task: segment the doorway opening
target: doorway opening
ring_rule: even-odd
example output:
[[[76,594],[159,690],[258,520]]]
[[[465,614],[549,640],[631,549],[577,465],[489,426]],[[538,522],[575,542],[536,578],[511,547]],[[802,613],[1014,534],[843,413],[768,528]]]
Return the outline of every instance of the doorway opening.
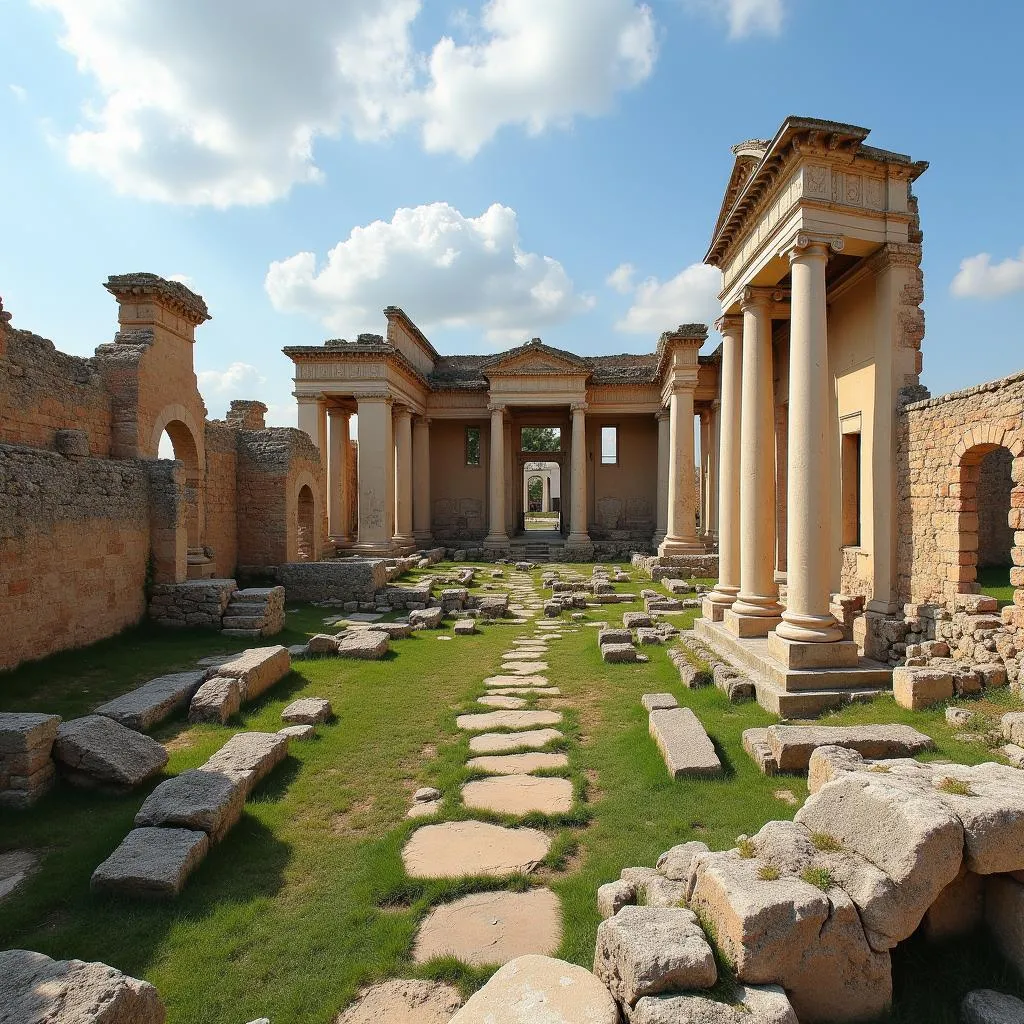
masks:
[[[524,529],[527,533],[548,532],[561,532],[561,482],[560,463],[551,461],[529,461],[524,464],[523,473],[523,495]]]

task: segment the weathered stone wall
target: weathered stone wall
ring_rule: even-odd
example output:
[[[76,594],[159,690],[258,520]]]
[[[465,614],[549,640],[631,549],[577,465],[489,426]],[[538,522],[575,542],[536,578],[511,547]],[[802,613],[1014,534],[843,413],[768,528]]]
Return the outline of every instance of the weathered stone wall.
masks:
[[[148,469],[142,461],[116,461],[86,457],[70,457],[38,448],[0,444],[0,605],[4,609],[0,635],[0,669],[62,649],[84,645],[110,635],[141,619],[145,608],[144,588],[150,544]]]
[[[1008,520],[1013,484],[1011,477],[1013,456],[1007,448],[999,447],[981,459],[977,496],[979,522],[978,533],[978,567],[1010,565],[1010,551],[1014,544],[1013,531]]]
[[[216,576],[227,579],[234,575],[238,559],[237,525],[237,447],[238,431],[225,423],[213,421],[205,423],[206,487],[204,544],[213,551]]]
[[[385,588],[387,581],[387,569],[383,559],[344,558],[322,562],[306,562],[281,564],[277,571],[277,579],[285,587],[287,601],[346,601],[373,602],[376,592]]]
[[[1012,458],[1011,471],[1014,487],[1009,497],[1009,530],[1016,530],[1010,550],[1015,565],[1014,586],[1024,587],[1024,510],[1024,372],[1013,376],[936,398],[906,404],[898,417],[897,518],[899,592],[903,600],[916,603],[939,602],[951,607],[956,594],[976,592],[980,537],[979,501],[989,504],[995,496],[990,488],[979,492],[983,459],[1001,448],[1008,450],[1003,459]],[[1024,591],[1018,591],[1019,604],[1024,607]]]
[[[237,587],[235,579],[203,579],[174,584],[159,584],[154,587],[149,606],[149,616],[160,625],[179,628],[208,628],[221,630],[223,616]]]

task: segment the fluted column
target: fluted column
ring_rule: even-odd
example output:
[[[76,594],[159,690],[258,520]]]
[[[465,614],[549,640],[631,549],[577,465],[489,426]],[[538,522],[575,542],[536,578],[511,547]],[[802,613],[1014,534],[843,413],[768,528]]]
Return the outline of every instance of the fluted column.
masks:
[[[490,431],[489,480],[489,533],[484,542],[485,546],[503,548],[507,547],[509,543],[505,524],[505,461],[504,442],[505,438],[504,421],[505,405],[497,403],[488,406],[491,416]]]
[[[350,414],[347,410],[332,407],[328,410],[329,426],[328,503],[329,534],[332,540],[345,543],[349,538],[348,531],[348,463],[350,424]]]
[[[787,606],[776,634],[788,640],[807,643],[830,643],[844,638],[830,610],[830,573],[831,475],[822,469],[831,465],[829,446],[829,380],[825,272],[830,242],[800,234],[790,252],[792,309],[790,335],[789,378],[787,574]],[[842,249],[842,239],[834,239],[832,245]]]
[[[696,516],[693,387],[681,384],[673,387],[669,399],[669,458],[667,506],[668,514],[666,535],[659,547],[659,556],[703,552],[703,546],[696,534]]]
[[[571,404],[572,424],[570,533],[565,543],[572,545],[587,545],[591,543],[588,530],[587,517],[587,472],[585,418],[587,406],[587,402],[576,402]]]
[[[779,623],[781,611],[774,571],[776,485],[775,476],[774,386],[770,305],[772,300],[770,289],[747,288],[741,304],[744,315],[742,373],[740,477],[740,591],[724,618],[727,628],[739,637],[765,636]]]
[[[413,496],[412,463],[412,411],[406,406],[397,406],[395,413],[394,431],[395,445],[394,465],[395,469],[395,532],[394,539],[396,546],[407,546],[414,543],[412,534]]]
[[[430,418],[421,416],[414,421],[412,442],[413,450],[413,535],[417,544],[428,545],[432,538],[430,459]]]
[[[740,471],[741,372],[743,339],[743,319],[737,316],[724,316],[716,325],[723,338],[721,364],[718,451],[718,521],[719,577],[714,589],[702,603],[702,616],[713,621],[721,621],[726,610],[731,607],[739,591],[740,573],[740,525],[739,521]]]
[[[358,434],[358,548],[380,553],[390,550],[394,533],[395,491],[395,466],[391,406],[392,398],[385,393],[357,396]]]
[[[658,424],[656,528],[653,543],[656,549],[665,538],[668,528],[668,482],[670,467],[669,451],[670,447],[670,410],[662,408],[655,415]]]

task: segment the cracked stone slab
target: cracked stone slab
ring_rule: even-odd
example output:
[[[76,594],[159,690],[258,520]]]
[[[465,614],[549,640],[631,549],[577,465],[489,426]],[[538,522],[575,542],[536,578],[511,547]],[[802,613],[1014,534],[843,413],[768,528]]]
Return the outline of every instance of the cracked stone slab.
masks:
[[[554,728],[505,733],[484,733],[473,736],[470,740],[469,749],[473,754],[505,753],[521,749],[539,749],[558,739],[563,738],[563,734]]]
[[[154,826],[183,828],[207,833],[212,842],[217,842],[237,823],[243,811],[245,791],[241,784],[218,772],[210,772],[199,769],[185,772],[158,785],[148,797],[136,815],[134,823],[136,827]]]
[[[573,786],[571,780],[554,777],[541,777],[525,774],[513,774],[472,781],[462,787],[462,800],[467,807],[514,815],[523,815],[535,812],[545,814],[565,814],[570,810],[573,800]]]
[[[468,731],[484,731],[503,728],[516,729],[526,729],[541,726],[557,725],[563,720],[561,712],[538,710],[507,710],[458,715],[455,722],[459,728]]]
[[[402,858],[407,874],[417,878],[456,878],[474,875],[502,876],[515,873],[528,873],[546,856],[551,844],[550,838],[544,833],[534,829],[505,827],[477,821],[458,821],[420,827],[414,832],[402,850]]]
[[[141,785],[160,773],[169,758],[164,747],[154,739],[126,727],[113,719],[98,715],[90,715],[63,723],[59,726],[53,748],[53,756],[65,777],[76,785],[118,791],[126,791]]]

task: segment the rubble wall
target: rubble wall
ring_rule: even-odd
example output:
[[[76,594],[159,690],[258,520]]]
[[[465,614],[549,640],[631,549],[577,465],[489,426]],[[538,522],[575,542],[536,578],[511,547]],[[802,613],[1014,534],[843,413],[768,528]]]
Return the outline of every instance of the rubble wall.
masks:
[[[213,552],[216,577],[229,578],[235,575],[238,551],[237,522],[237,459],[236,446],[238,431],[222,423],[209,421],[205,425],[206,487],[204,543]]]

